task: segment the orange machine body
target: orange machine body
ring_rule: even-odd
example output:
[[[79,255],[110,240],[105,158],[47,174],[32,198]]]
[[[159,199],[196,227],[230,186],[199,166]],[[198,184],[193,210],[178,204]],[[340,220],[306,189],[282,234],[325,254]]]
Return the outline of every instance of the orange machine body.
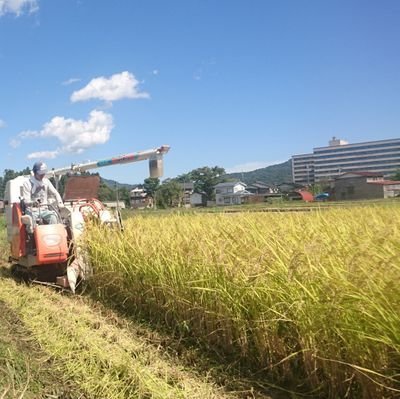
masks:
[[[67,233],[64,224],[53,224],[51,225],[39,225],[35,227],[34,232],[36,247],[37,264],[49,264],[66,262],[68,258],[68,248]]]
[[[12,227],[11,250],[11,254],[14,259],[18,259],[21,257],[26,255],[26,249],[25,245],[26,237],[26,233],[25,226],[22,224],[21,219],[22,212],[19,204],[14,204],[12,208]]]
[[[12,234],[10,242],[11,250],[11,256],[13,260],[26,265],[37,266],[51,264],[55,264],[67,262],[69,250],[66,227],[62,224],[44,225],[38,225],[34,228],[33,233],[36,248],[36,252],[33,257],[27,247],[27,235],[26,226],[21,222],[22,213],[20,205],[14,202],[12,209]]]

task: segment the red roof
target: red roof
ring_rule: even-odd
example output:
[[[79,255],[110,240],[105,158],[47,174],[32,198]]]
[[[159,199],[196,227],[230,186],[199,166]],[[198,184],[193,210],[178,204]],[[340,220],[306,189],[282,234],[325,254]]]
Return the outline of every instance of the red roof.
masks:
[[[370,184],[388,185],[400,185],[400,181],[383,180],[381,181],[367,182]]]
[[[341,174],[339,177],[342,176],[350,174],[353,174],[361,176],[372,177],[381,177],[384,175],[381,173],[376,172],[360,171],[349,171],[351,172],[346,172]]]

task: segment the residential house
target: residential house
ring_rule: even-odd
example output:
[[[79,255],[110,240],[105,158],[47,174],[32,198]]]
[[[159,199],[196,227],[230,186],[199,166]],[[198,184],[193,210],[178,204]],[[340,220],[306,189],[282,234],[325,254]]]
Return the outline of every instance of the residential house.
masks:
[[[382,187],[383,197],[384,199],[389,198],[400,197],[400,181],[382,180],[384,181],[377,181],[368,183],[370,184],[374,184]]]
[[[130,191],[130,202],[131,208],[135,209],[139,209],[152,208],[153,206],[153,199],[147,195],[147,194],[143,188],[137,187]]]
[[[183,192],[182,206],[187,207],[206,206],[206,197],[205,193],[197,192],[195,191],[193,182],[185,182],[180,184],[182,188]]]
[[[333,199],[338,200],[376,199],[385,198],[398,195],[400,192],[400,182],[395,181],[385,180],[383,173],[371,172],[364,172],[347,172],[342,174],[335,179],[332,194]]]
[[[248,201],[248,198],[253,195],[253,194],[246,190],[246,183],[240,182],[230,182],[220,183],[215,186],[216,202],[216,206],[237,205],[242,204]]]
[[[203,192],[193,192],[190,197],[190,201],[191,207],[202,206],[206,206],[207,204],[207,198],[205,193]]]
[[[256,195],[273,194],[275,194],[279,192],[278,188],[267,184],[263,182],[259,181],[255,181],[257,182],[247,185],[246,190]]]
[[[283,183],[275,185],[279,192],[284,193],[284,194],[287,193],[303,189],[304,187],[304,185],[296,183],[289,183],[285,182]]]
[[[271,199],[277,198],[281,198],[282,196],[278,187],[269,185],[265,183],[260,181],[256,181],[255,183],[249,184],[246,188],[246,190],[255,195],[251,196],[253,197],[249,197],[249,202],[254,203],[266,202]]]

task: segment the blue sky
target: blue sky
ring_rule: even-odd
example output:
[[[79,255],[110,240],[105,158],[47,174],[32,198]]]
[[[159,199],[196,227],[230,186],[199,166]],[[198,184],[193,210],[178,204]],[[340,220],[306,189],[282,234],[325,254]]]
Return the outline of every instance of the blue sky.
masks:
[[[312,148],[326,145],[333,135],[351,143],[400,137],[400,0],[338,0],[332,1],[310,0],[117,0],[0,0],[0,171],[9,168],[19,170],[40,159],[57,168],[73,163],[98,160],[168,144],[172,148],[165,158],[165,177],[173,177],[198,167],[219,165],[230,171],[245,171],[288,160],[294,154],[311,152]],[[102,176],[126,183],[138,183],[148,176],[147,161],[98,169]]]

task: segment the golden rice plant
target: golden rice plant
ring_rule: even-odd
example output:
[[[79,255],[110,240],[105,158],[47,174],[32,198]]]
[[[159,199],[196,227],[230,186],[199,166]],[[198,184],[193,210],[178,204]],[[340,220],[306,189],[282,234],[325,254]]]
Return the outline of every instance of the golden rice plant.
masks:
[[[95,269],[93,287],[98,296],[132,313],[166,325],[174,333],[193,338],[225,357],[226,361],[251,369],[262,381],[266,379],[283,387],[331,398],[343,397],[366,398],[399,397],[400,390],[400,208],[395,205],[387,207],[371,206],[298,213],[184,214],[153,217],[138,216],[127,220],[124,232],[105,231],[95,226],[90,228],[86,237],[89,254]]]

